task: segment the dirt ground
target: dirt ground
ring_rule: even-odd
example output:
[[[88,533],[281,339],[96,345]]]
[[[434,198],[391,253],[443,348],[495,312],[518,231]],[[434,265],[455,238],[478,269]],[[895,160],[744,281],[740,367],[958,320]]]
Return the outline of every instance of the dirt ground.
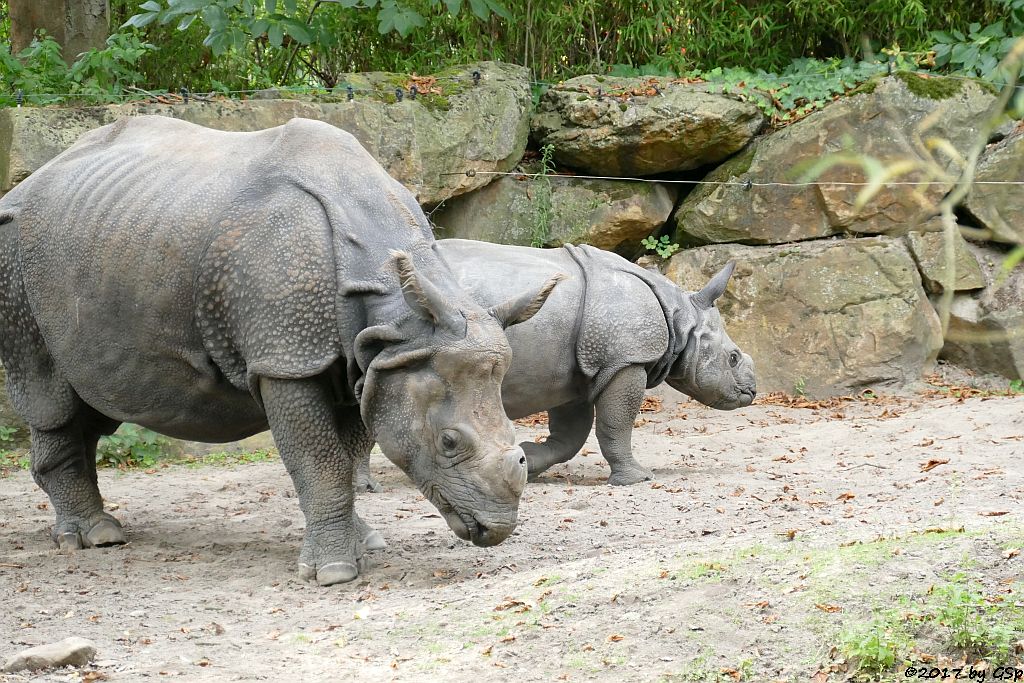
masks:
[[[765,403],[734,412],[715,412],[667,390],[659,408],[643,414],[633,440],[638,459],[655,470],[657,481],[623,489],[604,485],[608,471],[592,438],[584,455],[551,471],[525,491],[517,533],[496,548],[480,549],[460,541],[397,469],[375,454],[372,467],[386,490],[359,499],[360,512],[390,542],[354,584],[323,589],[298,581],[295,568],[303,524],[291,483],[279,461],[195,468],[175,465],[148,473],[101,470],[101,489],[130,534],[130,544],[110,549],[60,553],[48,541],[52,510],[26,471],[14,470],[0,482],[0,660],[30,646],[78,634],[95,642],[99,653],[91,670],[8,676],[5,680],[139,680],[144,679],[326,681],[357,675],[363,680],[492,680],[839,681],[848,676],[835,649],[842,631],[867,619],[873,609],[925,596],[931,586],[962,570],[1011,602],[1024,600],[1024,533],[1024,397],[925,397],[839,402],[805,409]],[[520,429],[530,439],[545,433],[542,424]]]

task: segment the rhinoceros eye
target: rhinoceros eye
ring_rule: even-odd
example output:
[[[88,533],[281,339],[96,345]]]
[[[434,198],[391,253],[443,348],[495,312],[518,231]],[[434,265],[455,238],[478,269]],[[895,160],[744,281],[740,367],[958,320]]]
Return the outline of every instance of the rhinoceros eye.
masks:
[[[731,367],[736,367],[740,359],[740,355],[738,351],[735,350],[730,353],[729,358],[729,363]]]
[[[458,432],[448,429],[450,430],[444,430],[441,435],[441,444],[442,448],[447,455],[454,455],[458,447],[460,441]]]

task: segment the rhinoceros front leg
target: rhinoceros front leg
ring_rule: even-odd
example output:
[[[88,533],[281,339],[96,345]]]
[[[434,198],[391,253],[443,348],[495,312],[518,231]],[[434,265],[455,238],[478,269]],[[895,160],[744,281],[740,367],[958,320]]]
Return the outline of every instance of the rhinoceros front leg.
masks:
[[[653,472],[639,464],[634,458],[631,451],[631,437],[635,419],[641,407],[647,380],[646,371],[640,366],[628,366],[617,373],[602,392],[596,402],[596,431],[602,454],[612,470],[607,483],[613,485],[629,485],[654,478]]]
[[[569,461],[579,452],[589,435],[594,423],[594,406],[590,403],[571,403],[548,410],[549,424],[549,435],[543,443],[525,442],[520,444],[527,458],[528,468],[528,478],[532,480],[554,465]]]
[[[372,440],[361,420],[358,411],[350,409],[336,410],[326,385],[317,379],[285,380],[263,378],[260,382],[260,390],[273,436],[285,465],[295,485],[306,522],[305,537],[299,560],[299,573],[302,578],[326,585],[350,581],[358,577],[360,560],[366,547],[383,547],[383,539],[357,516],[353,507],[355,494],[353,484],[355,460],[359,453],[369,450]]]
[[[56,515],[56,523],[52,531],[53,541],[62,549],[76,549],[107,546],[125,543],[126,537],[120,522],[103,510],[103,502],[98,488],[95,457],[97,442],[101,433],[111,433],[118,424],[114,422],[99,430],[80,413],[68,425],[54,430],[31,429],[31,469],[34,480],[48,495]]]

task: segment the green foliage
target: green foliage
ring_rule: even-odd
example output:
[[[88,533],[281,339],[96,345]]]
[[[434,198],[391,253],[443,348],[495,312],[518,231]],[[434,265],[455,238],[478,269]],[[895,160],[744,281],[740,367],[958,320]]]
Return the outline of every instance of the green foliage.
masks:
[[[164,449],[168,444],[168,440],[153,431],[131,424],[124,424],[114,434],[102,437],[99,442],[96,453],[96,462],[98,466],[104,466],[124,468],[129,467],[152,467],[163,454]]]
[[[0,442],[14,442],[14,436],[19,430],[15,427],[0,425]]]
[[[948,67],[952,72],[1004,82],[1006,74],[999,73],[997,68],[1000,62],[1009,52],[1016,39],[1024,34],[1024,0],[998,0],[1003,10],[998,21],[983,26],[980,22],[970,23],[965,32],[955,28],[949,31],[932,31],[929,35],[934,42],[935,62],[938,67]]]
[[[826,60],[798,59],[777,74],[763,71],[752,72],[744,68],[716,68],[701,74],[702,78],[719,88],[721,92],[737,95],[756,104],[775,125],[788,123],[799,119],[825,106],[836,98],[851,91],[872,78],[888,71],[888,65],[877,61],[855,61],[851,59],[830,59]]]
[[[855,662],[859,672],[875,675],[890,670],[909,655],[914,646],[914,642],[903,621],[895,610],[879,614],[875,614],[871,620],[854,626],[840,635],[840,648],[846,658]]]
[[[182,461],[187,467],[216,466],[222,466],[226,467],[235,465],[257,463],[277,459],[279,455],[275,449],[259,449],[254,451],[244,452],[226,451],[210,453],[202,456],[186,456]]]
[[[105,49],[84,51],[70,67],[62,58],[60,44],[41,31],[28,47],[15,56],[0,50],[0,77],[6,86],[5,93],[0,94],[0,104],[8,105],[15,104],[15,92],[24,91],[27,104],[50,104],[69,99],[79,99],[92,103],[117,101],[128,87],[147,78],[136,68],[140,58],[148,52],[155,49],[154,45],[143,41],[135,34],[115,34],[109,37]]]
[[[653,251],[659,255],[662,259],[667,259],[673,254],[680,249],[679,245],[671,242],[670,236],[666,235],[662,235],[659,239],[652,236],[645,237],[641,241],[641,245],[649,251]]]
[[[531,246],[537,248],[544,247],[550,238],[551,224],[553,218],[552,197],[552,190],[548,176],[555,171],[553,159],[554,148],[552,144],[541,146],[540,171],[534,180],[535,196],[535,208],[536,214],[531,236]]]
[[[1016,394],[1024,394],[1024,380],[1020,379],[1015,379],[1010,381],[1007,393],[1011,395]]]
[[[875,676],[890,671],[898,664],[913,661],[918,651],[916,637],[929,638],[929,649],[937,646],[942,654],[958,659],[985,659],[996,665],[1010,663],[1013,644],[1024,627],[1024,608],[1001,595],[993,596],[986,595],[983,586],[961,572],[931,589],[925,600],[902,599],[899,608],[876,611],[870,622],[854,624],[839,634],[840,652],[855,664],[859,673]]]
[[[946,636],[949,645],[971,655],[1003,662],[1009,653],[1016,634],[1024,624],[1024,609],[1010,607],[989,601],[980,584],[961,573],[955,575],[946,583],[937,587],[932,591],[930,603],[931,611],[925,617],[948,629]]]
[[[60,94],[68,92],[68,66],[62,57],[60,45],[43,31],[39,31],[37,36],[28,47],[15,56],[4,50],[0,50],[0,75],[5,85],[5,92],[0,94],[0,104],[10,105],[15,103],[14,94],[19,90],[28,93]],[[61,98],[52,96],[33,100],[33,104],[48,104],[56,102]]]
[[[30,460],[28,456],[22,452],[0,449],[0,476],[6,476],[8,470],[14,469],[27,470],[30,468]]]

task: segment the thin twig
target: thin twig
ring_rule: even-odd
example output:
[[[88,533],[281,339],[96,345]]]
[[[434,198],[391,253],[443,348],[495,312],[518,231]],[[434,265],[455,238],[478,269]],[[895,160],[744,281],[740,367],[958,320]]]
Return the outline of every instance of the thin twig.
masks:
[[[971,190],[980,156],[987,146],[992,134],[1004,120],[1009,102],[1016,89],[1016,84],[1024,57],[1024,38],[1019,38],[998,68],[1006,75],[1007,81],[987,116],[982,122],[973,145],[969,151],[962,172],[952,190],[939,204],[943,225],[943,260],[946,266],[941,278],[942,291],[938,309],[943,340],[948,332],[951,309],[954,295],[957,227],[955,209]]]

